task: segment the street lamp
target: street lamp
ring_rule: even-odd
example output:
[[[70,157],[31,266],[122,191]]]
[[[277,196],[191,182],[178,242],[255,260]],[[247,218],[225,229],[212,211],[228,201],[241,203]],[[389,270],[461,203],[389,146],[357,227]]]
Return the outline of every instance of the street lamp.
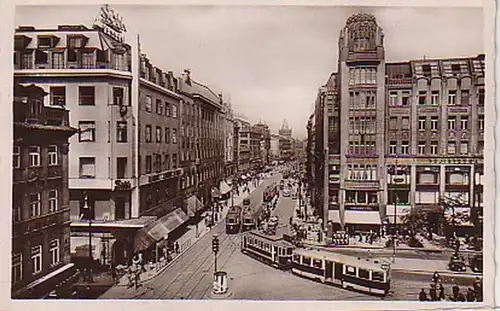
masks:
[[[89,268],[88,280],[89,282],[93,282],[92,269],[93,256],[92,255],[92,234],[91,230],[92,222],[91,208],[88,203],[88,195],[86,191],[83,194],[83,206],[84,212],[82,216],[86,216],[84,217],[87,218],[89,225],[89,254],[88,252],[89,257],[89,261],[91,266]]]

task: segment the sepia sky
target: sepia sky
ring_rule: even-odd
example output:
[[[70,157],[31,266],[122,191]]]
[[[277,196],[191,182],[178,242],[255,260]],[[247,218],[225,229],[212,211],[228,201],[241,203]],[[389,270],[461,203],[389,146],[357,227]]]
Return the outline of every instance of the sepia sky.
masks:
[[[304,138],[307,120],[312,111],[318,89],[337,68],[338,35],[349,16],[360,11],[374,14],[385,35],[386,61],[398,61],[411,59],[470,56],[484,53],[483,34],[483,18],[481,9],[467,8],[406,8],[298,7],[272,7],[158,6],[111,5],[113,9],[122,16],[131,41],[136,34],[140,34],[142,52],[148,56],[154,65],[165,71],[171,70],[179,75],[185,68],[190,68],[193,79],[211,87],[215,92],[230,96],[232,107],[253,122],[263,119],[276,133],[285,117],[295,136]],[[92,6],[24,6],[16,8],[15,25],[55,28],[58,24],[85,24],[90,28],[100,6]]]

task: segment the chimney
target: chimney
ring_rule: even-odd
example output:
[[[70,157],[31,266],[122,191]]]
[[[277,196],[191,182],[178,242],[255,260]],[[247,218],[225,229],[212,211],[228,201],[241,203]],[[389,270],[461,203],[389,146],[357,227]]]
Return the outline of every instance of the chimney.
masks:
[[[190,70],[189,69],[185,69],[183,74],[183,78],[186,83],[186,84],[191,85],[190,72]]]
[[[172,92],[174,88],[174,83],[173,79],[174,79],[173,71],[168,71],[167,74],[167,82],[166,80],[167,85],[167,89],[171,90]]]
[[[219,100],[219,102],[222,106],[223,104],[223,95],[222,94],[218,94]]]

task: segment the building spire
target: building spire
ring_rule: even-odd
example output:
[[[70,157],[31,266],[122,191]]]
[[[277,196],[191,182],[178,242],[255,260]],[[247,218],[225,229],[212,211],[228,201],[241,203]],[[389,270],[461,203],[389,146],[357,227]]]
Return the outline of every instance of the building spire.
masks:
[[[282,129],[288,129],[288,125],[286,117],[283,121],[282,125]]]

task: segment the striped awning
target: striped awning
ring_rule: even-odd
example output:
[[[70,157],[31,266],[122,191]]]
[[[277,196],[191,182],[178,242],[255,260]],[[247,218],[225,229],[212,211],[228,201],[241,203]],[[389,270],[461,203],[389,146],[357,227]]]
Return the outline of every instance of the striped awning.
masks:
[[[345,223],[348,224],[355,224],[376,225],[381,225],[381,221],[380,214],[378,211],[345,211],[344,218],[345,216]]]

